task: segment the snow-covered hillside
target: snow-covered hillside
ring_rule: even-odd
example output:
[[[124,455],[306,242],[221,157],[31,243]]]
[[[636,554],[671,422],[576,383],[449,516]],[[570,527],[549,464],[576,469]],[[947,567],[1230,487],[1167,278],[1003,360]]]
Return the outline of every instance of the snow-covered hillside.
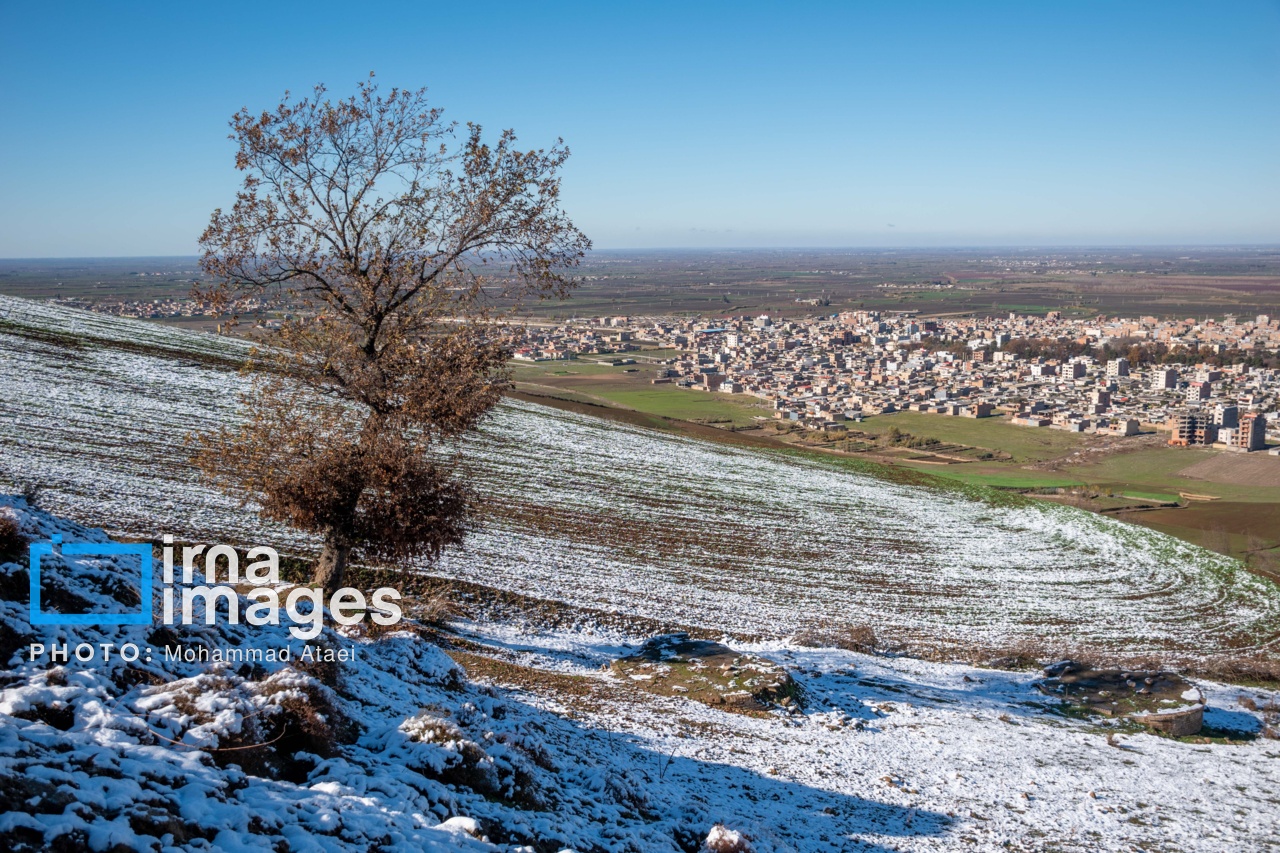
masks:
[[[28,625],[23,565],[0,564],[0,640],[6,660],[0,686],[0,848],[17,850],[499,850],[655,853],[697,850],[705,838],[741,833],[756,851],[1002,850],[1125,851],[1261,850],[1280,843],[1280,742],[1257,736],[1280,696],[1209,684],[1206,722],[1234,744],[1182,742],[1057,713],[1030,687],[1031,675],[764,642],[746,648],[785,664],[804,690],[806,709],[747,716],[638,690],[600,666],[642,639],[604,630],[549,632],[492,623],[465,623],[445,638],[487,685],[474,682],[416,628],[376,636],[328,631],[317,642],[355,658],[327,666],[299,660],[302,644],[280,627],[183,626],[162,637],[150,626],[103,628]],[[126,565],[59,556],[46,561],[49,591],[86,609],[118,609]],[[152,660],[54,664],[26,660],[28,643],[128,642],[153,648]],[[292,649],[294,661],[233,665],[168,661],[158,652],[161,641],[185,647]],[[0,508],[30,538],[104,542],[103,535],[5,497]]]
[[[739,633],[782,637],[812,619],[871,624],[884,636],[956,644],[996,644],[1024,637],[1185,657],[1275,645],[1280,634],[1280,589],[1247,573],[1237,562],[1152,531],[1065,507],[1026,501],[992,501],[988,492],[899,485],[827,462],[679,438],[534,405],[506,404],[467,449],[479,482],[500,511],[462,554],[451,554],[434,572],[546,598]],[[148,538],[167,532],[189,539],[267,542],[283,549],[310,547],[286,529],[268,525],[197,481],[185,458],[186,434],[241,416],[236,394],[243,381],[231,368],[247,351],[242,342],[0,296],[0,475],[46,484],[45,503],[69,516]]]

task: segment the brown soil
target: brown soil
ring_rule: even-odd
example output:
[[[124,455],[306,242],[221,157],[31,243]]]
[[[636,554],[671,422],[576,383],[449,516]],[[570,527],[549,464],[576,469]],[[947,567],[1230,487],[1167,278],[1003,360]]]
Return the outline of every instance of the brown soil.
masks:
[[[1180,528],[1204,531],[1223,531],[1230,534],[1259,536],[1266,544],[1276,544],[1280,539],[1280,504],[1224,501],[1198,502],[1182,508],[1163,508],[1147,510],[1139,516],[1126,516],[1126,520],[1145,525]]]
[[[469,678],[527,691],[534,694],[553,697],[569,706],[572,711],[600,711],[609,710],[626,701],[633,692],[604,680],[537,669],[472,652],[454,649],[446,651],[452,659],[465,669]]]
[[[1256,452],[1252,453],[1219,453],[1181,470],[1180,475],[1216,483],[1255,486],[1280,487],[1280,458]]]

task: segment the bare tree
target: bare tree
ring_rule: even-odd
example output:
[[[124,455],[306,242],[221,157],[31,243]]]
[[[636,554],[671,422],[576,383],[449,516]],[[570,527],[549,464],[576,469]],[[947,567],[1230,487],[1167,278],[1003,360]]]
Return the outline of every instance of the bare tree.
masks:
[[[252,295],[289,312],[279,331],[270,332],[253,359],[254,382],[244,401],[248,415],[240,425],[197,437],[196,462],[231,493],[258,503],[265,516],[320,535],[324,546],[313,579],[329,590],[340,587],[350,554],[383,563],[438,555],[444,547],[463,541],[476,508],[473,493],[457,473],[457,456],[439,452],[479,424],[508,388],[512,314],[529,298],[564,297],[577,282],[569,276],[591,244],[560,209],[560,169],[569,153],[560,140],[548,150],[520,151],[510,130],[488,145],[478,125],[446,123],[422,90],[381,93],[371,79],[345,100],[330,100],[321,85],[308,98],[286,95],[273,111],[236,113],[231,122],[237,168],[247,174],[231,211],[216,210],[201,239],[202,267],[214,282],[193,292],[226,310]]]

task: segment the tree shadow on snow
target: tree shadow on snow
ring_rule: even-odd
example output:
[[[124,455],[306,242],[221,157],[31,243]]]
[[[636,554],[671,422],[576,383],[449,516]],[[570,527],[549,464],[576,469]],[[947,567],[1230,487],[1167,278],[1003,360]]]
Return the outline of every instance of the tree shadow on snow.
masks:
[[[722,824],[749,837],[755,853],[841,851],[890,852],[896,839],[947,835],[957,823],[956,818],[934,811],[835,791],[787,778],[785,770],[760,772],[724,762],[721,756],[737,750],[733,737],[715,741],[716,755],[703,758],[675,755],[658,745],[633,735],[602,729],[583,719],[556,716],[530,705],[513,690],[491,687],[514,716],[535,718],[564,754],[592,756],[582,766],[593,765],[635,794],[648,831],[668,836],[679,849],[697,850],[713,825]],[[886,800],[911,796],[893,791],[899,781],[871,778],[871,772],[852,767],[815,768],[810,764],[807,769],[838,785],[842,778],[861,777],[859,784],[885,791]]]

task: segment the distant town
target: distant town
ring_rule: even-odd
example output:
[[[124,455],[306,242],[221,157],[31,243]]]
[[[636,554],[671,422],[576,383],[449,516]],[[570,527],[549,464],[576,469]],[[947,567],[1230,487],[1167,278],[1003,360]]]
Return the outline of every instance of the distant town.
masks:
[[[657,368],[653,383],[693,391],[749,395],[767,401],[775,417],[814,430],[838,432],[867,416],[907,410],[970,418],[1002,417],[1025,427],[1127,436],[1154,429],[1168,432],[1171,445],[1201,445],[1248,452],[1280,443],[1280,321],[1264,313],[1245,320],[1230,314],[1218,319],[1065,318],[1057,311],[986,318],[923,318],[916,312],[860,310],[802,319],[742,315],[718,319],[659,316],[610,316],[528,325],[514,357],[523,361],[598,359],[615,364],[632,357]],[[98,303],[58,300],[104,313],[150,319],[215,318],[215,307],[189,298]],[[277,327],[280,320],[261,316],[267,304],[251,299],[235,304],[234,311],[260,326]],[[644,353],[666,350],[660,358]]]
[[[994,319],[923,319],[914,314],[853,311],[818,318],[777,320],[765,315],[710,320],[663,317],[600,317],[528,329],[515,359],[530,361],[591,358],[617,363],[630,357],[656,364],[654,382],[694,391],[751,395],[770,403],[774,416],[815,430],[841,431],[866,416],[907,410],[970,418],[1004,417],[1021,426],[1126,436],[1153,429],[1167,431],[1172,445],[1207,445],[1247,452],[1267,449],[1268,435],[1280,442],[1280,373],[1274,358],[1280,349],[1280,324],[1271,317],[1172,320],[1105,318],[1069,320],[1052,311],[1043,317],[1013,313]],[[667,358],[644,357],[644,350],[669,350]]]
[[[236,300],[224,308],[217,307],[212,302],[183,298],[168,297],[142,300],[103,301],[73,298],[54,298],[53,302],[70,307],[116,316],[140,319],[169,320],[203,318],[212,320],[223,319],[230,315],[254,318],[249,325],[277,328],[281,325],[278,319],[263,319],[266,313],[274,309],[274,303],[259,297],[247,297]],[[194,285],[199,280],[191,279]]]

